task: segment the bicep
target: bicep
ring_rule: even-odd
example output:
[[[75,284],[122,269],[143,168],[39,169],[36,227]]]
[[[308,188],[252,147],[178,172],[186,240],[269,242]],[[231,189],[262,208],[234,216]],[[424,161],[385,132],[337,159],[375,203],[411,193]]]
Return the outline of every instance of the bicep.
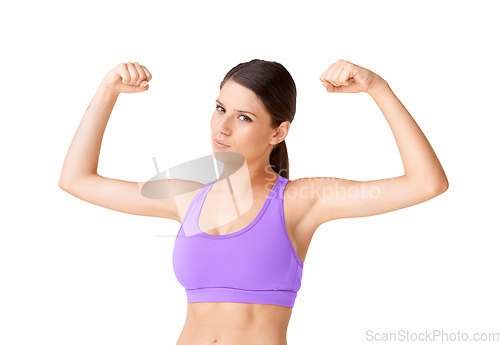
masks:
[[[385,213],[418,204],[428,200],[439,194],[429,190],[421,185],[414,182],[404,175],[397,177],[366,181],[358,181],[332,177],[324,178],[312,178],[311,182],[317,192],[313,195],[314,201],[310,211],[318,225],[331,220],[345,218],[350,218],[370,216]]]
[[[174,198],[170,196],[170,184],[172,180],[161,180],[149,182],[135,182],[109,178],[101,176],[97,174],[93,174],[79,179],[73,182],[64,190],[78,198],[93,204],[117,211],[131,214],[165,218],[176,220],[180,222],[179,213]]]

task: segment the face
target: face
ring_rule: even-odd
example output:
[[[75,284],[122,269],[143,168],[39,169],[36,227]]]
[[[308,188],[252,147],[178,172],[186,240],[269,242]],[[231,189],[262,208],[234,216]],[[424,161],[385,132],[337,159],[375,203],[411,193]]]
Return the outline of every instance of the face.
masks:
[[[283,122],[278,128],[271,128],[271,116],[260,102],[253,91],[229,79],[224,85],[214,105],[215,109],[211,119],[212,147],[214,152],[236,152],[244,156],[247,162],[262,161],[264,157],[268,160],[272,147],[282,141],[288,132],[290,123],[287,121]],[[214,143],[214,138],[225,144],[230,146],[226,148],[221,148]]]

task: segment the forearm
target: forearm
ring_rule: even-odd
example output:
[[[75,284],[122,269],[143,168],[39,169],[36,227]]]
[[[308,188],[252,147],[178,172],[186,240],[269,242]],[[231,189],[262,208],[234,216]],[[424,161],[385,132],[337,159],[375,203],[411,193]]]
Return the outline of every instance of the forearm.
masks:
[[[383,81],[369,93],[379,107],[387,121],[395,138],[402,160],[406,176],[415,182],[432,191],[447,189],[448,184],[447,178],[438,158],[424,134],[419,127],[410,114],[392,91],[387,82]]]
[[[72,140],[64,161],[59,181],[59,184],[66,186],[76,179],[82,177],[97,173],[98,161],[100,150],[105,129],[110,116],[119,94],[99,85],[84,115]]]

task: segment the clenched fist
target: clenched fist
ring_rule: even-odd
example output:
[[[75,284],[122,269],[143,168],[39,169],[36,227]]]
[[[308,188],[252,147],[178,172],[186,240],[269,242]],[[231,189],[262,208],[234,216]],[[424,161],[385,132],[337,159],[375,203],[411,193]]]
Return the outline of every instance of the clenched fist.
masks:
[[[111,90],[116,93],[136,93],[145,91],[149,89],[148,83],[153,77],[146,67],[141,65],[137,62],[132,63],[128,62],[126,63],[121,63],[108,72],[101,82],[101,86]]]
[[[385,82],[379,75],[367,69],[344,60],[340,59],[324,71],[320,78],[328,92],[351,93],[365,92],[369,93],[381,84]]]

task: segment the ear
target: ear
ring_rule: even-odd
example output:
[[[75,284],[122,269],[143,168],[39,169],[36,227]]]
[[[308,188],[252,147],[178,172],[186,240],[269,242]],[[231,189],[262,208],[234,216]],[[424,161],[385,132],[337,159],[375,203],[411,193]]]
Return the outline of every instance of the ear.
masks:
[[[275,130],[274,134],[270,143],[274,145],[278,144],[284,140],[288,133],[290,129],[290,121],[285,121],[280,124],[280,126]]]

